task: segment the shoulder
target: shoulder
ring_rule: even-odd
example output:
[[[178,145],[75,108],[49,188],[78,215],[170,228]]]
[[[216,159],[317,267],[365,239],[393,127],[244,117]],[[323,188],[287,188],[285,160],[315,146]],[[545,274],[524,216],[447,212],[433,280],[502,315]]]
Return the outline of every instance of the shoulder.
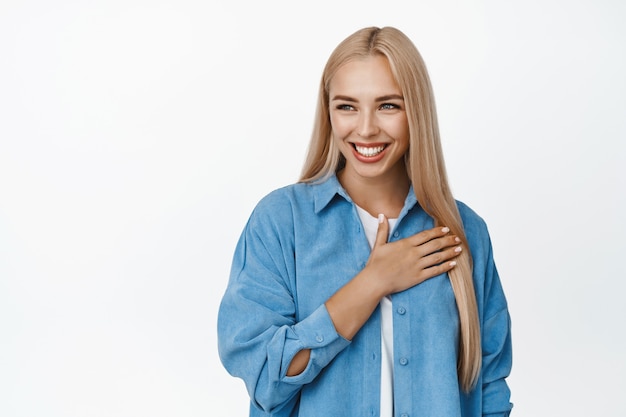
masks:
[[[462,201],[456,200],[457,206],[458,209],[465,228],[486,228],[486,223],[482,217],[475,211]]]
[[[291,211],[293,206],[312,199],[310,185],[302,183],[295,183],[281,187],[270,192],[261,198],[257,204],[254,210],[255,213],[272,213],[276,215],[280,215]]]
[[[282,228],[293,224],[293,220],[295,212],[302,213],[302,206],[312,206],[313,202],[313,198],[310,185],[301,183],[293,183],[274,190],[263,196],[258,202],[254,208],[250,216],[249,222],[251,226],[265,228]]]
[[[487,225],[484,219],[475,211],[463,202],[457,200],[457,205],[463,224],[464,229],[468,240],[471,246],[475,248],[481,248],[488,249],[491,244]]]

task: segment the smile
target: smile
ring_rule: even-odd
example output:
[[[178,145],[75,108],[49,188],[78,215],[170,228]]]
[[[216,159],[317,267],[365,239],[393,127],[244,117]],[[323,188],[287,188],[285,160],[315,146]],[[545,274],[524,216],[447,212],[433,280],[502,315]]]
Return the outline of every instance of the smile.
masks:
[[[365,157],[373,157],[379,154],[385,149],[385,145],[382,145],[370,147],[355,145],[354,146],[355,150],[356,148],[357,153]]]

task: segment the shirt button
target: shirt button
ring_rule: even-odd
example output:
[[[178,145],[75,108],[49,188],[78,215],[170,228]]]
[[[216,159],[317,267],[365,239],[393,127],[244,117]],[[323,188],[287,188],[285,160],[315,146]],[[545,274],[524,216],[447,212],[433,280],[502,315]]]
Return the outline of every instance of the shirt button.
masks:
[[[317,336],[316,337],[316,341],[319,343],[323,342],[324,338],[323,336],[319,335]]]
[[[399,235],[399,232],[397,231],[395,232],[394,233],[394,237],[396,237],[396,239]]]
[[[404,358],[400,358],[399,363],[404,366],[408,364],[408,359],[403,357]]]
[[[404,413],[400,415],[402,416],[400,417],[408,417],[410,416],[406,413]]]
[[[403,315],[406,313],[406,309],[403,307],[399,307],[397,310],[398,314]]]

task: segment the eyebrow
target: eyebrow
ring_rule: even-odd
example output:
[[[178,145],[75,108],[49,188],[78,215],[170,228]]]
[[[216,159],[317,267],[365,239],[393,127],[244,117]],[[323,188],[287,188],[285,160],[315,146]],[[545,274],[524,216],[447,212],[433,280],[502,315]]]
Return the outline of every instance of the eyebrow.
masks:
[[[392,100],[404,100],[404,96],[397,94],[390,94],[392,95],[387,95],[379,97],[374,100],[377,102],[382,102]],[[359,101],[351,97],[342,95],[337,95],[333,97],[331,101],[336,101],[336,100],[352,102],[355,102]]]

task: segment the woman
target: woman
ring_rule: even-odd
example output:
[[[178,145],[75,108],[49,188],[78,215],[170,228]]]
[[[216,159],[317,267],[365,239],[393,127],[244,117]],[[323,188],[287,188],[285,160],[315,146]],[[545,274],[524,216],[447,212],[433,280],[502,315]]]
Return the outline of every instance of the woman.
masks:
[[[236,248],[228,287],[221,303],[218,320],[219,352],[224,365],[231,374],[244,380],[251,399],[250,416],[260,416],[508,416],[511,408],[506,380],[511,368],[510,322],[506,302],[492,256],[488,232],[483,220],[465,205],[454,200],[448,186],[440,143],[433,95],[426,68],[417,49],[401,31],[390,27],[361,29],[344,40],[331,55],[322,75],[315,126],[300,182],[274,191],[260,201],[254,210]]]

